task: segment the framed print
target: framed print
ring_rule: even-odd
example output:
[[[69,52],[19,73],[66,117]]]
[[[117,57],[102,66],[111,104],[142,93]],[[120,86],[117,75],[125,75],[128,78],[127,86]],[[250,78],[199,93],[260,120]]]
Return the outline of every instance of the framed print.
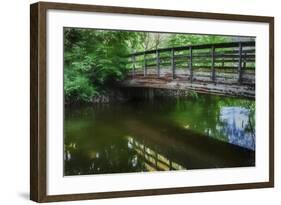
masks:
[[[163,10],[40,2],[31,5],[30,20],[30,71],[31,76],[30,131],[30,199],[39,202],[44,202],[152,195],[274,187],[274,17]]]

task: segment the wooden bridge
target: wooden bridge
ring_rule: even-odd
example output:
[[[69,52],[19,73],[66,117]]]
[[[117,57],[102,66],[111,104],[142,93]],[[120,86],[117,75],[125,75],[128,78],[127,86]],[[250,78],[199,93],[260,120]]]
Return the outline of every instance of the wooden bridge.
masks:
[[[134,53],[129,56],[130,65],[131,71],[127,79],[122,84],[127,87],[143,87],[182,90],[193,90],[197,92],[224,95],[239,96],[255,98],[255,41],[248,41],[246,42],[236,42],[212,44],[195,45],[157,49]]]

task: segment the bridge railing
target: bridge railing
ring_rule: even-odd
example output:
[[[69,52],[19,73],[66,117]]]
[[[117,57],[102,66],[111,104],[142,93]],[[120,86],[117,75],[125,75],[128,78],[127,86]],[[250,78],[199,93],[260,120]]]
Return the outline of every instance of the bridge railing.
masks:
[[[131,78],[146,77],[173,79],[180,79],[193,81],[195,80],[199,81],[226,82],[242,84],[255,84],[255,41],[248,41],[246,42],[236,42],[212,44],[196,45],[177,47],[158,49],[134,53],[129,56],[130,60],[131,74]]]

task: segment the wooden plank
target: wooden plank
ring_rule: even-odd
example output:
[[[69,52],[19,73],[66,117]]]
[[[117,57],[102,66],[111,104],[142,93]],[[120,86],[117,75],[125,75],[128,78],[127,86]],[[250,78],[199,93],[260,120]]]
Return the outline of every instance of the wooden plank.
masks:
[[[214,85],[212,82],[208,81],[203,81],[197,82],[197,81],[192,83],[184,81],[183,82],[177,81],[177,83],[172,83],[174,84],[168,83],[171,81],[167,81],[167,83],[160,83],[164,81],[162,81],[159,83],[155,82],[152,85],[150,81],[143,82],[141,79],[138,81],[128,81],[124,82],[122,86],[129,87],[143,87],[141,88],[148,87],[146,88],[152,87],[155,89],[159,88],[160,89],[166,89],[187,90],[193,90],[200,93],[210,93],[223,95],[230,96],[241,96],[245,97],[254,98],[255,96],[254,84],[250,85],[245,85],[247,84],[240,85],[232,83],[225,82],[223,81],[218,84]]]
[[[218,54],[216,51],[215,56],[215,58],[218,59],[223,59],[221,58],[228,59],[233,59],[234,62],[235,60],[235,58],[239,58],[239,54],[238,53],[234,55],[224,54]],[[209,58],[211,58],[210,52],[207,53],[193,54],[193,59],[197,58],[199,60]],[[184,59],[189,58],[189,55],[174,55],[175,60],[179,59],[186,60]],[[157,58],[146,58],[146,62],[156,62]],[[253,54],[247,54],[247,58],[250,59],[255,59],[255,55]],[[161,57],[162,62],[164,60],[169,60],[170,58],[170,56],[165,56]],[[143,60],[138,60],[135,62],[143,62]]]
[[[224,43],[210,44],[192,45],[192,48],[195,49],[207,49],[212,47],[213,46],[216,48],[233,48],[239,46],[239,44],[241,44],[245,47],[254,47],[255,45],[255,41],[246,41],[244,42],[232,42]],[[188,49],[191,46],[182,46],[178,47],[172,47],[168,48],[158,49],[159,52],[167,52],[171,50],[172,49],[175,51],[179,51]],[[156,49],[152,50],[148,50],[148,51],[137,52],[129,55],[129,56],[134,55],[141,55],[155,53],[156,51]]]
[[[239,58],[231,59],[227,59],[223,58],[219,59],[215,57],[217,63],[237,63],[237,62]],[[196,59],[195,60],[193,55],[193,63],[202,64],[202,66],[206,67],[208,63],[204,62],[199,61],[201,60]],[[161,64],[161,66],[170,65],[170,60],[168,61],[161,61],[161,59],[158,60],[160,60],[159,64]],[[176,60],[175,58],[176,63],[180,64],[183,63],[187,63],[186,59],[182,60]],[[157,64],[155,63],[148,63],[147,61],[146,66],[147,67],[157,66]],[[247,62],[255,62],[255,59],[251,58],[248,58],[248,55],[247,58]],[[197,67],[200,67],[200,65],[197,65]],[[224,66],[219,66],[221,67],[223,67]],[[214,66],[217,67],[218,67],[218,66]],[[143,62],[142,60],[141,62]],[[188,58],[189,60],[189,57]],[[155,60],[156,62],[156,59]]]
[[[196,63],[197,65],[192,67],[207,67],[211,68],[211,66],[209,66],[209,63],[199,61],[193,57],[193,63]],[[219,59],[215,58],[217,63],[234,63],[236,64],[239,58],[231,59],[232,60],[223,59]],[[171,65],[170,61],[161,61],[160,59],[161,66],[164,66]],[[175,59],[178,65],[182,64],[187,63],[186,59],[184,60],[177,60]],[[156,66],[158,65],[155,63],[146,63],[146,68]],[[255,59],[251,59],[247,58],[247,62],[255,62]],[[225,67],[223,66],[214,66],[217,67]],[[228,67],[234,67],[232,66],[225,66]],[[189,60],[189,57],[188,58]],[[236,67],[237,69],[237,66]]]
[[[216,52],[215,55],[216,58],[237,58],[239,57],[239,53],[235,54],[222,54],[222,52],[220,53],[221,52]],[[211,52],[207,52],[205,53],[198,53],[193,55],[193,58],[211,58],[210,53]],[[175,55],[175,59],[187,58],[186,57],[188,56],[184,55]],[[248,54],[247,57],[254,58],[255,58],[255,55],[253,54]],[[165,59],[165,57],[162,58]]]
[[[237,65],[233,66],[226,66],[222,67],[221,65],[215,65],[216,73],[219,72],[218,69],[235,69],[237,74]],[[211,70],[212,68],[211,66],[199,65],[194,65],[194,61],[193,60],[192,70],[197,69],[207,69]],[[170,62],[168,63],[161,63],[161,66],[167,66],[160,69],[168,69],[166,68],[170,67],[171,63]],[[151,69],[155,69],[156,64],[147,64],[147,70]],[[179,65],[178,64],[177,69],[182,69],[186,68],[187,65],[189,69],[189,63],[187,62],[188,64],[183,65]],[[253,66],[247,66],[246,69],[249,70],[253,70],[256,68]],[[136,71],[140,69],[143,69],[143,67],[136,67]],[[218,61],[216,60],[216,62],[220,62]],[[247,62],[249,62],[248,60]],[[237,61],[236,62],[237,64]]]

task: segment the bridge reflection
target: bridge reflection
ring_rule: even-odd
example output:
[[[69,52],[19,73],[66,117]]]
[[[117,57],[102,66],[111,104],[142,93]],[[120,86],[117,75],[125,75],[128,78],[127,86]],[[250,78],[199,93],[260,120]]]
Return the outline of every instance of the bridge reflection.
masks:
[[[134,149],[139,157],[143,159],[143,161],[145,168],[149,171],[158,171],[177,170],[181,170],[186,169],[186,168],[179,164],[169,159],[163,155],[141,143],[136,140],[132,137],[129,136],[127,137],[128,141],[128,146],[130,149]]]

